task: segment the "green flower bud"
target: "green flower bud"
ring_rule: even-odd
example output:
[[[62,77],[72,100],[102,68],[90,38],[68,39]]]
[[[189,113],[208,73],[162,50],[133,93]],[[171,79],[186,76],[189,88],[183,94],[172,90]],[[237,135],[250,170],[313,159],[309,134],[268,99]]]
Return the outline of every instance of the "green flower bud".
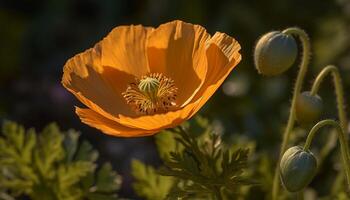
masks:
[[[259,73],[264,75],[271,76],[277,75],[282,73],[290,68],[295,61],[297,56],[298,51],[296,42],[292,36],[278,31],[273,31],[275,32],[270,32],[262,36],[257,43],[254,53],[254,57],[255,65]]]
[[[317,169],[317,161],[313,154],[309,151],[304,151],[300,146],[295,146],[288,149],[284,154],[281,160],[280,165],[280,176],[283,183],[286,189],[290,192],[296,192],[301,190],[309,184],[312,180],[316,173]]]
[[[323,111],[323,102],[320,96],[316,95],[312,95],[307,91],[308,92],[304,92],[299,95],[296,101],[296,111],[295,109],[296,114],[296,118],[300,124],[310,124],[314,123],[319,120],[320,117]]]

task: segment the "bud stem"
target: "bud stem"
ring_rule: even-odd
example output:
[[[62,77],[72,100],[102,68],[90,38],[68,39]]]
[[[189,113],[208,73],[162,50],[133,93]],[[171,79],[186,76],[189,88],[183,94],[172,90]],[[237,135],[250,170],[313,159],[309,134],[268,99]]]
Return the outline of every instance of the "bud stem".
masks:
[[[304,148],[305,151],[309,150],[310,146],[315,135],[318,130],[323,127],[329,125],[334,126],[336,129],[338,134],[338,138],[340,143],[341,149],[341,153],[343,161],[345,172],[346,175],[349,188],[350,188],[350,168],[349,149],[346,139],[345,138],[345,134],[343,131],[341,126],[336,121],[327,119],[329,120],[324,120],[317,123],[310,131],[307,138]]]
[[[345,134],[345,138],[346,146],[348,146],[349,142],[348,143],[347,122],[347,118],[345,110],[344,95],[342,82],[338,67],[332,65],[328,65],[319,73],[316,79],[313,84],[311,91],[311,95],[315,95],[318,93],[320,86],[324,79],[328,74],[332,74],[333,80],[337,102],[337,106],[339,119],[342,130]],[[336,137],[336,133],[332,133],[332,134],[326,145],[322,148],[319,161],[320,165],[322,165],[323,160],[330,151],[330,150],[334,148],[335,144],[334,142],[333,142]],[[347,153],[346,151],[348,157],[350,156],[348,151]]]
[[[319,90],[320,86],[320,85],[324,79],[329,73],[333,76],[333,80],[335,88],[335,91],[337,99],[337,106],[340,124],[342,129],[344,133],[348,133],[347,132],[346,130],[347,126],[347,119],[345,109],[344,96],[342,83],[339,71],[337,67],[332,65],[328,65],[320,72],[313,84],[311,91],[311,95],[316,95]],[[348,135],[346,134],[345,134],[345,138],[348,139]]]
[[[309,39],[305,31],[299,28],[293,27],[294,28],[289,28],[283,31],[283,33],[293,35],[298,35],[301,41],[303,49],[302,60],[298,74],[296,83],[294,87],[292,102],[291,106],[287,125],[283,135],[283,139],[280,151],[278,162],[275,170],[273,183],[272,194],[272,199],[275,200],[278,198],[279,188],[280,188],[279,171],[279,164],[284,152],[285,152],[287,147],[291,132],[294,126],[295,120],[296,119],[295,114],[296,100],[301,90],[309,62],[310,54],[310,46]]]

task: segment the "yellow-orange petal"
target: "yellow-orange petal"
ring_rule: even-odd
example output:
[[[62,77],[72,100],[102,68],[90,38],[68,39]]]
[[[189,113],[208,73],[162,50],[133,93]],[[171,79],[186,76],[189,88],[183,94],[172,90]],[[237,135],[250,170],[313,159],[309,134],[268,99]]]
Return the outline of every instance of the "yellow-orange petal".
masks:
[[[196,96],[193,100],[201,99],[197,105],[192,115],[198,111],[214,93],[223,82],[232,70],[241,60],[241,55],[239,52],[240,48],[240,44],[233,38],[223,33],[218,32],[208,41],[206,54],[208,65],[207,75],[205,81],[205,82]]]
[[[206,72],[205,49],[205,43],[210,37],[210,36],[203,27],[176,20],[162,25],[155,29],[149,36],[147,44],[147,53],[151,72],[162,73],[174,80],[176,85],[178,88],[178,96],[176,102],[182,107],[188,99],[194,96],[197,90],[203,82]]]
[[[101,42],[91,49],[74,57],[67,62],[64,68],[62,84],[90,109],[77,109],[77,113],[83,122],[99,129],[106,133],[118,136],[131,137],[151,135],[162,129],[174,127],[193,116],[205,103],[222,83],[233,68],[242,59],[238,52],[240,47],[234,39],[222,33],[217,33],[211,38],[201,26],[175,21],[161,26],[155,30],[151,28],[146,28],[141,26],[119,27],[115,29]],[[175,80],[175,84],[179,89],[178,103],[179,107],[175,110],[160,114],[141,116],[136,115],[126,103],[121,95],[134,76],[140,77],[151,72],[161,73]]]
[[[105,116],[111,118],[120,114],[135,116],[135,114],[126,103],[121,94],[122,90],[124,90],[129,82],[133,80],[133,76],[129,75],[114,68],[101,66],[101,47],[99,43],[93,48],[89,49],[84,52],[79,54],[68,60],[63,69],[64,72],[62,80],[63,86],[78,98],[83,104]]]
[[[130,26],[120,26],[115,28],[103,39],[101,43],[102,51],[102,59],[101,61],[103,66],[108,66],[113,67],[119,70],[135,76],[140,77],[149,73],[149,67],[147,59],[146,50],[146,45],[149,34],[153,32],[153,28],[149,27],[144,27],[141,25],[132,25]]]
[[[76,108],[76,114],[78,115],[82,122],[92,127],[96,128],[100,130],[104,133],[109,135],[121,137],[135,137],[148,136],[153,134],[157,132],[157,130],[153,130],[151,131],[126,127],[114,121],[109,119],[90,109],[84,109],[77,107]]]
[[[133,118],[128,116],[119,115],[119,121],[122,125],[135,128],[147,130],[158,130],[175,127],[180,124],[184,121],[189,119],[193,114],[193,111],[196,106],[200,100],[199,98],[197,101],[198,102],[194,102],[187,105],[181,109],[174,111],[170,111],[166,113],[151,115],[147,115]]]

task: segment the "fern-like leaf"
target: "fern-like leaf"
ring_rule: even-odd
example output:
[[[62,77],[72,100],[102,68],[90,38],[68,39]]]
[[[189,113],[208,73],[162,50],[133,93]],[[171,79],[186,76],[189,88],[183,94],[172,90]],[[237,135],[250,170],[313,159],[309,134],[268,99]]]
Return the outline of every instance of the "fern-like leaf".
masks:
[[[98,154],[86,140],[79,145],[79,133],[73,130],[69,130],[68,133],[62,133],[56,124],[49,124],[40,134],[36,134],[32,128],[27,131],[21,126],[13,122],[5,122],[2,129],[3,137],[0,137],[0,195],[8,197],[28,196],[33,200],[81,200],[85,199],[94,200],[114,200],[118,199],[116,192],[119,189],[121,180],[117,173],[113,171],[110,164],[105,164],[96,172],[96,161]]]
[[[139,196],[143,197],[148,200],[161,200],[165,198],[170,190],[174,182],[173,178],[162,176],[160,176],[153,167],[149,166],[148,166],[137,160],[133,160],[132,163],[132,174],[134,178],[136,181],[133,185],[134,188],[136,192]]]

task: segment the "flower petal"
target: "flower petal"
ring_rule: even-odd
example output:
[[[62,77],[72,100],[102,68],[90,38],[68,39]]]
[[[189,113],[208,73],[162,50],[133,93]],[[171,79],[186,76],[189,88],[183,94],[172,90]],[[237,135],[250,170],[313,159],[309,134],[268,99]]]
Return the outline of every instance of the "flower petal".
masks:
[[[121,124],[125,126],[141,129],[150,130],[157,130],[169,128],[174,127],[182,123],[183,121],[187,120],[192,116],[193,110],[196,106],[200,100],[200,98],[197,102],[191,103],[187,105],[183,108],[179,110],[174,111],[170,111],[166,113],[161,114],[149,115],[142,116],[134,118],[127,116],[119,115],[119,119]]]
[[[90,109],[77,108],[76,111],[83,122],[108,134],[118,136],[129,137],[151,135],[163,129],[174,127],[193,116],[213,94],[241,59],[239,52],[240,46],[234,39],[222,33],[216,33],[212,38],[201,26],[189,24],[179,21],[175,21],[162,25],[156,29],[139,26],[124,26],[115,28],[110,34],[93,48],[79,54],[67,61],[64,68],[64,74],[62,80],[62,84]],[[151,73],[161,73],[174,80],[179,92],[177,102],[178,108],[169,112],[160,114],[140,116],[135,113],[122,96],[128,84],[132,82],[135,77],[140,77]]]
[[[131,76],[114,68],[108,67],[102,67],[101,62],[101,47],[98,43],[94,48],[86,50],[85,52],[79,54],[68,60],[64,67],[64,72],[62,80],[63,86],[76,96],[81,102],[90,108],[109,118],[122,114],[133,116],[135,116],[135,114],[126,103],[121,93],[126,87],[129,82],[133,80],[133,76]]]
[[[241,55],[239,52],[240,48],[240,44],[233,38],[223,33],[217,32],[208,42],[206,51],[208,66],[207,75],[204,83],[201,89],[193,99],[193,102],[200,98],[200,101],[196,108],[193,114],[197,112],[206,102],[214,93],[223,82],[232,70],[241,60]]]
[[[135,137],[148,136],[153,134],[157,132],[158,131],[151,131],[138,129],[127,127],[124,126],[114,121],[109,119],[90,109],[84,109],[76,107],[76,113],[80,118],[82,122],[92,127],[96,128],[100,130],[104,133],[109,135],[121,137]]]
[[[149,27],[144,27],[140,25],[136,26],[132,25],[130,26],[121,26],[117,27],[110,32],[107,37],[103,39],[101,43],[102,49],[102,65],[106,66],[110,66],[115,68],[119,70],[135,76],[140,77],[149,73],[149,69],[148,64],[146,53],[146,46],[148,35],[153,32],[153,28]]]
[[[206,69],[205,52],[205,43],[210,37],[210,36],[203,27],[179,21],[172,21],[174,22],[167,23],[160,26],[151,33],[148,39],[147,46],[147,53],[151,72],[161,73],[174,80],[179,92],[176,100],[178,105],[184,106],[186,101],[195,95],[195,93],[202,83],[205,77]]]

